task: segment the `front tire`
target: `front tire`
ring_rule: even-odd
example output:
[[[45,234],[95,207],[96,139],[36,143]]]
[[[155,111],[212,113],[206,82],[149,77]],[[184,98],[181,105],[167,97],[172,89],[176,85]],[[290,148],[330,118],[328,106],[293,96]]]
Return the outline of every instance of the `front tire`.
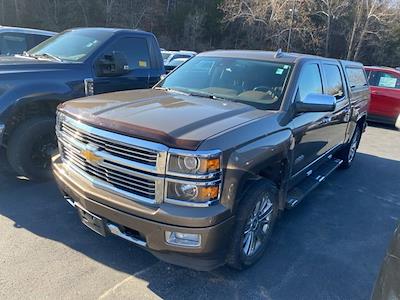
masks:
[[[262,257],[269,242],[272,231],[278,215],[278,201],[277,190],[274,184],[269,181],[264,181],[255,184],[250,187],[239,205],[235,228],[231,245],[227,257],[227,264],[231,267],[240,270],[247,268],[253,265]]]
[[[18,175],[27,177],[31,180],[37,180],[41,181],[51,178],[51,157],[55,152],[57,148],[55,133],[55,122],[54,118],[48,117],[36,117],[22,123],[13,133],[8,143],[7,156],[9,162],[11,166]]]

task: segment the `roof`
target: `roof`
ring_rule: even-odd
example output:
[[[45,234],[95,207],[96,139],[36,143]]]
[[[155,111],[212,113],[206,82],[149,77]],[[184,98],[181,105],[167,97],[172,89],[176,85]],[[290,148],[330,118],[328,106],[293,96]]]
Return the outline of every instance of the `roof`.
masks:
[[[193,56],[197,54],[197,52],[184,50],[160,50],[164,53],[171,54],[176,54],[191,55]]]
[[[262,60],[271,61],[271,60],[284,62],[287,63],[294,63],[300,58],[321,59],[322,57],[312,55],[295,53],[278,52],[274,51],[250,50],[217,50],[211,51],[204,52],[199,55],[204,56],[214,56],[238,58],[242,58]]]
[[[80,30],[84,31],[84,30],[96,32],[107,32],[112,34],[127,33],[131,34],[148,35],[153,35],[152,33],[137,29],[121,28],[116,28],[96,27],[77,27],[75,28],[68,29],[65,31],[80,31]]]
[[[297,63],[301,60],[314,59],[323,60],[340,61],[336,59],[328,58],[319,56],[306,54],[287,52],[282,52],[281,50],[275,51],[249,50],[215,50],[201,53],[198,55],[203,56],[226,57],[237,58],[252,59],[270,61],[275,61],[283,63]],[[347,65],[354,64],[362,66],[362,64],[356,62],[341,60],[339,60],[343,63]]]
[[[400,69],[398,68],[394,68],[383,66],[365,66],[365,69],[382,70],[390,71],[392,72],[399,73],[400,71]]]
[[[28,28],[16,27],[4,26],[0,26],[0,32],[12,32],[21,33],[38,34],[52,36],[58,33],[55,32],[37,29]]]

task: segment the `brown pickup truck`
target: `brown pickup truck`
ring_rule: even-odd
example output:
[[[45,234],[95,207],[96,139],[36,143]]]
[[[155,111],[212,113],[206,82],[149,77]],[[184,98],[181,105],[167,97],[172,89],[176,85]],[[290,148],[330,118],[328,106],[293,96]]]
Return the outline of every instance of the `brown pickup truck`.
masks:
[[[53,158],[53,168],[56,179],[66,200],[77,209],[84,225],[103,235],[114,234],[148,250],[164,261],[201,270],[208,270],[226,263],[232,267],[242,269],[254,264],[264,253],[278,215],[286,209],[295,207],[312,190],[337,168],[348,168],[352,163],[363,131],[366,125],[366,113],[370,95],[363,67],[358,63],[292,53],[255,51],[214,51],[198,55],[176,69],[151,89],[103,94],[66,102],[59,107],[56,126],[60,153]]]

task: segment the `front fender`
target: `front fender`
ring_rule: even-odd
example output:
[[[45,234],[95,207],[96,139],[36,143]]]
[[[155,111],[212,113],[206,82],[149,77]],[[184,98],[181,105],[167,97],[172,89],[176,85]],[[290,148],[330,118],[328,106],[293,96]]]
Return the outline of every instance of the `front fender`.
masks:
[[[0,99],[0,122],[6,124],[10,117],[12,116],[24,106],[29,104],[40,103],[41,101],[50,102],[48,101],[54,102],[55,106],[60,103],[73,98],[83,96],[83,81],[82,83],[82,88],[79,88],[77,83],[69,85],[64,83],[56,82],[44,82],[36,83],[19,84],[19,85],[3,93]]]
[[[229,207],[234,211],[241,199],[245,199],[244,194],[249,183],[256,180],[267,178],[275,182],[278,186],[278,188],[282,188],[286,181],[289,173],[287,169],[290,165],[289,161],[292,161],[292,153],[293,135],[290,129],[286,129],[262,137],[256,140],[250,142],[234,150],[229,157],[226,170],[224,175],[224,188],[222,200],[223,204]]]

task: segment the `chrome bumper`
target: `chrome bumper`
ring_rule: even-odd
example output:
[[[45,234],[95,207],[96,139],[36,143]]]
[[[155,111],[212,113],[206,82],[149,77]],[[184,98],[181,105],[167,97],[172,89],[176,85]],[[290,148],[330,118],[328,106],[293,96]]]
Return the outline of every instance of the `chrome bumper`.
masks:
[[[147,247],[147,243],[138,239],[128,235],[120,231],[119,227],[109,222],[105,222],[105,227],[107,228],[108,232],[119,237],[135,244],[142,247]],[[85,209],[71,198],[68,196],[64,196],[64,198],[71,206],[75,208],[78,207],[86,212],[90,214],[93,214]]]

